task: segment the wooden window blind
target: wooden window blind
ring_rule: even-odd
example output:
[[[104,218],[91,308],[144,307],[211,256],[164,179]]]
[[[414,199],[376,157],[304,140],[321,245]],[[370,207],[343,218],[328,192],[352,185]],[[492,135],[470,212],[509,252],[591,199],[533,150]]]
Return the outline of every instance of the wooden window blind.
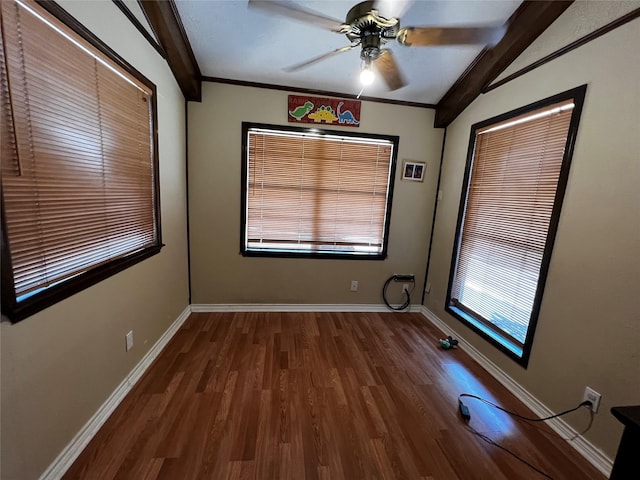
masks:
[[[95,276],[100,267],[105,272],[119,262],[123,268],[134,258],[158,252],[160,243],[154,122],[155,93],[153,84],[104,53],[97,40],[90,42],[35,3],[2,1],[2,185],[3,217],[3,269],[10,268],[12,272],[2,275],[12,279],[12,310],[20,310],[21,303],[38,303],[38,296],[55,297],[50,290],[70,279],[79,286],[86,274]],[[29,312],[40,308],[30,307]]]
[[[515,116],[508,116],[496,122],[487,122],[472,130],[472,148],[463,206],[461,212],[448,300],[448,305],[467,319],[471,318],[495,333],[520,356],[531,332],[530,323],[537,314],[550,254],[568,171],[567,145],[572,146],[577,122],[571,134],[576,99],[569,97]]]
[[[243,252],[280,252],[335,255],[340,254],[357,255],[367,257],[384,257],[390,208],[392,177],[397,141],[392,138],[344,136],[339,133],[316,133],[300,130],[280,130],[245,126],[246,148],[246,220],[243,235]]]

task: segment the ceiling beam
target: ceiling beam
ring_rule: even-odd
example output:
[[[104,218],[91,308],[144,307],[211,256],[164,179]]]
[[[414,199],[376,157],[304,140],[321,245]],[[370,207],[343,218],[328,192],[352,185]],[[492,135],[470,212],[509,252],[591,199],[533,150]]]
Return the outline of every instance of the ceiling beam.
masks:
[[[532,1],[524,0],[507,22],[508,28],[502,40],[493,47],[484,49],[437,104],[434,126],[438,128],[446,127],[469,105],[481,94],[482,90],[486,87],[496,78],[550,25],[572,4],[573,0]]]
[[[174,1],[139,0],[140,5],[157,38],[167,54],[167,61],[181,89],[186,100],[193,101],[201,101],[201,73],[191,47],[176,7]]]

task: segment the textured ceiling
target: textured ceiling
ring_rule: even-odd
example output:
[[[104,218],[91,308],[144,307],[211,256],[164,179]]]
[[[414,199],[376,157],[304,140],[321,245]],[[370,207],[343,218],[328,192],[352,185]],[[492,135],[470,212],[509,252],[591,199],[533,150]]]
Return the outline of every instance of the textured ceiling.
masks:
[[[358,94],[361,87],[358,79],[360,66],[359,48],[340,54],[302,70],[291,73],[283,71],[287,67],[350,44],[345,36],[310,25],[248,8],[246,0],[175,0],[176,5],[203,76],[351,94]],[[363,92],[365,96],[429,104],[435,104],[461,75],[482,49],[483,45],[463,46],[405,47],[392,40],[386,47],[391,48],[408,85],[393,92],[388,91],[383,81],[379,77]],[[502,25],[522,2],[502,0],[429,1],[399,2],[387,0],[377,4],[383,16],[387,8],[402,10],[409,6],[400,19],[401,26],[443,26]],[[348,11],[356,2],[340,0],[312,1],[296,0],[295,3],[342,21]]]

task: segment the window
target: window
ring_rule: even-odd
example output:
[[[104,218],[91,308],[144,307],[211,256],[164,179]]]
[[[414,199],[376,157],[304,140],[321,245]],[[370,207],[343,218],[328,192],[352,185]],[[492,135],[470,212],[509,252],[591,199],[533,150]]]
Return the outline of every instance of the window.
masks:
[[[2,204],[2,310],[13,322],[22,319],[160,251],[158,172],[155,127],[155,87],[87,31],[53,2],[37,3],[25,0],[1,2],[2,14],[1,82]]]
[[[446,309],[455,316],[523,365],[527,365],[567,179],[586,87],[583,86],[472,126],[468,157],[447,297]]]
[[[333,258],[339,256],[347,258],[382,259],[386,257],[388,232],[398,137],[243,123],[243,175],[241,251],[243,255],[306,256]]]

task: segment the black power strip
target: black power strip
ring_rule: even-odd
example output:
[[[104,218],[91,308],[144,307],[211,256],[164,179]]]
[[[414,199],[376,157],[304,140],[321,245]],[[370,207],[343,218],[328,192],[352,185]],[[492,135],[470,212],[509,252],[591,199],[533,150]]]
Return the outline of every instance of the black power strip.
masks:
[[[459,402],[459,410],[461,415],[464,420],[468,422],[469,421],[471,417],[469,409],[460,399]]]
[[[411,274],[394,274],[393,277],[394,281],[402,282],[403,281],[408,281],[412,282],[415,281],[415,276]]]

